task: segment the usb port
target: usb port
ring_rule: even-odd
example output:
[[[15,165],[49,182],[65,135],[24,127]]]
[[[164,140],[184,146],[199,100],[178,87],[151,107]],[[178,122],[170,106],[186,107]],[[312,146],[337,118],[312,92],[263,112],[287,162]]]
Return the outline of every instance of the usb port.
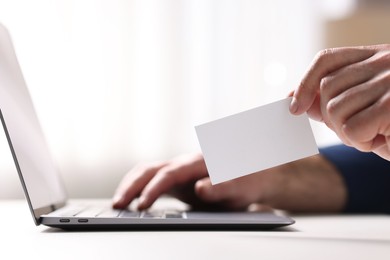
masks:
[[[70,222],[70,219],[60,219],[59,221],[62,223],[66,223]]]
[[[78,219],[78,222],[81,223],[87,223],[88,221],[88,219]]]

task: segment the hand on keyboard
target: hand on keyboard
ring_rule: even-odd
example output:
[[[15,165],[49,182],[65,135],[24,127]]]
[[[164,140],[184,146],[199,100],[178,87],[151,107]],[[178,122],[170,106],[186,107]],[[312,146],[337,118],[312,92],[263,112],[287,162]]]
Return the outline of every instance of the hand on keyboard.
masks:
[[[254,204],[293,211],[340,211],[345,203],[345,187],[339,174],[329,162],[320,155],[311,157],[222,183],[213,186],[210,181],[205,163],[201,154],[177,157],[171,160],[136,166],[125,176],[117,189],[113,202],[113,207],[118,209],[125,208],[135,199],[139,197],[138,210],[144,210],[150,207],[160,195],[167,193],[195,207],[204,206],[209,209],[218,209],[243,210]]]

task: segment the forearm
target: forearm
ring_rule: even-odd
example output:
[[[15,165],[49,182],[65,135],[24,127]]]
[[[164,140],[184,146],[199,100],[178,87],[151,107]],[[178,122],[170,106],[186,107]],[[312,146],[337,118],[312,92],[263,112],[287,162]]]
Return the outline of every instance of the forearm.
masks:
[[[338,171],[330,162],[320,155],[310,157],[274,168],[275,174],[268,174],[269,178],[275,178],[269,183],[278,183],[270,191],[266,192],[266,198],[267,204],[273,207],[294,212],[341,212],[345,206],[347,195],[346,187],[342,178]]]
[[[372,153],[366,153],[360,152],[355,149],[342,145],[325,148],[320,150],[321,154],[335,166],[342,177],[347,189],[347,197],[344,209],[344,212],[353,213],[390,213],[390,162],[387,161]]]

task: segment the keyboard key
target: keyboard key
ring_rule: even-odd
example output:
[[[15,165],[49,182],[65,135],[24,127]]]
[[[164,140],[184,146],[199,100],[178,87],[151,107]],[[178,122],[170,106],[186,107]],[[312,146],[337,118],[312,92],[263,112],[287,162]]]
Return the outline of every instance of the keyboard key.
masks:
[[[164,212],[162,211],[144,211],[146,212],[142,212],[141,217],[142,218],[163,218],[164,216]]]
[[[111,209],[109,208],[105,210],[104,210],[96,216],[98,217],[102,217],[113,218],[117,217],[121,214],[122,210]]]
[[[165,213],[165,218],[183,218],[183,213],[179,211],[175,210],[166,210]]]
[[[89,207],[75,215],[77,217],[95,217],[104,211],[105,209],[101,207]]]
[[[123,218],[139,218],[141,213],[136,211],[123,210],[118,217]]]

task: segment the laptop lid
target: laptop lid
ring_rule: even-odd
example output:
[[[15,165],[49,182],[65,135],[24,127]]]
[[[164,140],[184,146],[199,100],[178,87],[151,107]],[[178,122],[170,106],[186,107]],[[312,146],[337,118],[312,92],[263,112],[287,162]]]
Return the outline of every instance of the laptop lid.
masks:
[[[52,159],[34,108],[34,106],[24,80],[13,46],[10,35],[4,26],[0,23],[0,114],[1,120],[25,194],[27,200],[36,225],[40,224],[40,215],[48,213],[55,209],[64,205],[67,197],[65,190],[58,171]]]

